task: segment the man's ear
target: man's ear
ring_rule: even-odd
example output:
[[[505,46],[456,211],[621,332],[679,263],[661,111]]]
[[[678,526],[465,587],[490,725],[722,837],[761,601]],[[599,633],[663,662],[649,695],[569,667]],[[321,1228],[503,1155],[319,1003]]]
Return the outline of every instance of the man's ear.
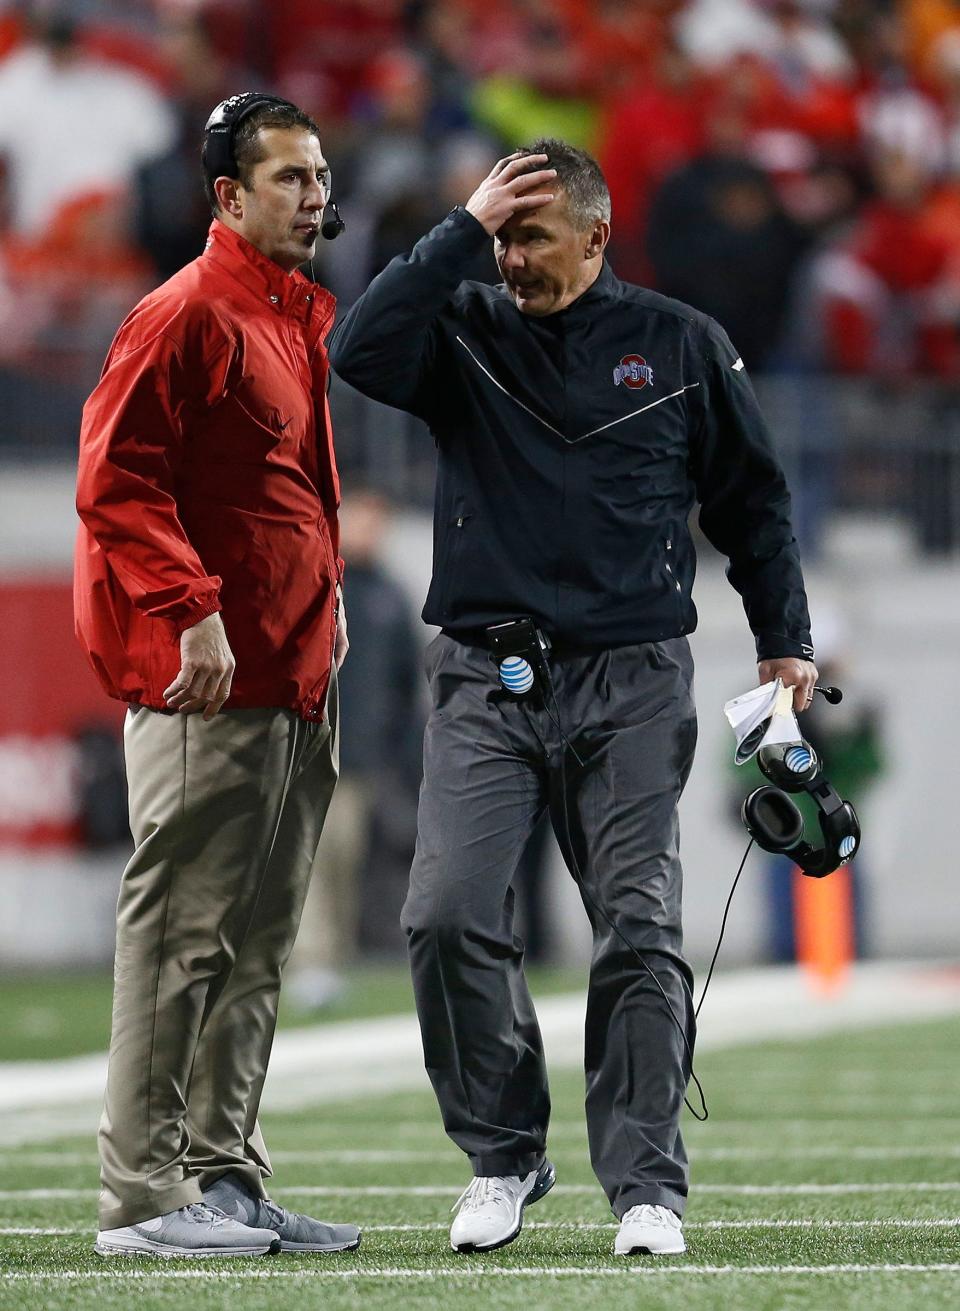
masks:
[[[243,208],[240,196],[241,185],[239,179],[222,176],[216,179],[214,183],[214,190],[221,210],[226,214],[238,219],[242,217]]]
[[[611,229],[609,221],[601,219],[597,221],[589,235],[584,251],[585,259],[592,259],[601,256],[609,239]]]

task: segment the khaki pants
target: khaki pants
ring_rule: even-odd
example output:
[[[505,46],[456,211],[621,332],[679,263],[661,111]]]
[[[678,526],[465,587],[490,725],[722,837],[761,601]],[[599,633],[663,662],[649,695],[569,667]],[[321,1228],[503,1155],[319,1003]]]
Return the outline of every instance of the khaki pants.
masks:
[[[137,709],[127,713],[124,735],[135,851],[123,875],[118,906],[113,1023],[106,1094],[99,1139],[101,1174],[100,1227],[104,1229],[131,1224],[200,1200],[202,1188],[230,1170],[261,1194],[271,1167],[256,1119],[275,1028],[281,973],[294,942],[325,815],[337,777],[337,693],[333,679],[325,724],[301,722],[290,710],[225,711],[212,720]]]
[[[363,866],[369,847],[369,836],[373,807],[373,786],[363,775],[340,775],[326,819],[297,940],[289,965],[289,971],[316,969],[338,971],[351,964],[356,954],[361,902]]]

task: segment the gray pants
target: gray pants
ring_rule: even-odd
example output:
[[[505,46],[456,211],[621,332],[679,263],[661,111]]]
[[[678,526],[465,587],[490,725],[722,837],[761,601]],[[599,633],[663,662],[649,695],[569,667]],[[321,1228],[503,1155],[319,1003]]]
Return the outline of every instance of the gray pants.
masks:
[[[426,654],[434,708],[426,728],[418,842],[402,922],[406,931],[427,1067],[448,1134],[470,1158],[476,1175],[521,1174],[537,1166],[545,1153],[550,1104],[540,1033],[522,969],[523,945],[514,934],[512,877],[530,831],[547,806],[568,867],[579,867],[593,936],[586,1028],[586,1108],[592,1164],[617,1216],[639,1203],[665,1204],[682,1214],[687,1194],[687,1164],[679,1123],[694,1039],[691,973],[681,954],[681,882],[677,804],[692,763],[696,737],[691,655],[685,638],[549,659],[558,705],[518,703],[500,689],[497,672],[486,650],[439,635]],[[584,763],[581,767],[568,749],[562,769],[559,724]],[[604,916],[642,956],[642,965]]]
[[[260,1195],[271,1165],[256,1120],[275,1028],[281,972],[293,945],[326,812],[336,779],[337,680],[332,679],[325,724],[303,722],[286,709],[224,711],[208,723],[199,715],[168,715],[144,709],[128,712],[124,734],[135,850],[123,875],[118,906],[113,1021],[105,1103],[99,1135],[101,1170],[100,1226],[104,1229],[132,1224],[200,1200],[202,1189],[228,1170],[237,1173]]]

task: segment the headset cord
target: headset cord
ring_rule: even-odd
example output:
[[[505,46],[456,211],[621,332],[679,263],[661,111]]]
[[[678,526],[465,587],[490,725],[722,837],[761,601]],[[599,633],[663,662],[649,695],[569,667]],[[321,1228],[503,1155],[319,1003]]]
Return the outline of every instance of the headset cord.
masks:
[[[654,982],[681,1037],[688,1061],[691,1080],[697,1089],[703,1113],[699,1113],[685,1094],[683,1101],[695,1119],[703,1123],[710,1117],[702,1085],[694,1070],[692,1049],[686,1031],[658,977],[641,953],[616,925],[607,913],[594,899],[587,889],[572,842],[567,796],[566,749],[569,749],[582,768],[584,763],[569,740],[561,724],[559,704],[550,670],[544,661],[549,689],[556,712],[554,716],[544,701],[544,707],[561,740],[561,789],[565,836],[571,863],[571,872],[581,894],[592,908],[637,960]]]
[[[695,1009],[694,1018],[698,1018],[712,978],[713,973],[719,954],[725,931],[729,912],[736,889],[750,852],[754,844],[754,840],[751,836],[745,851],[736,875],[731,886],[724,909],[718,938],[700,997]]]

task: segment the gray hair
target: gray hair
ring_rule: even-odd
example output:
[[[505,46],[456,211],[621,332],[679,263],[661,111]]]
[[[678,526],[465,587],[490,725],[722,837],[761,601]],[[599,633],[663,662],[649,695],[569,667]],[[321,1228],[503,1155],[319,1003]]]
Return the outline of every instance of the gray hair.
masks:
[[[557,172],[557,185],[566,195],[571,220],[578,230],[585,231],[599,220],[609,221],[611,216],[611,203],[607,184],[597,161],[585,151],[559,139],[553,138],[541,138],[528,145],[518,147],[521,155],[546,154],[548,163],[531,166],[531,171],[543,167],[554,168]]]

